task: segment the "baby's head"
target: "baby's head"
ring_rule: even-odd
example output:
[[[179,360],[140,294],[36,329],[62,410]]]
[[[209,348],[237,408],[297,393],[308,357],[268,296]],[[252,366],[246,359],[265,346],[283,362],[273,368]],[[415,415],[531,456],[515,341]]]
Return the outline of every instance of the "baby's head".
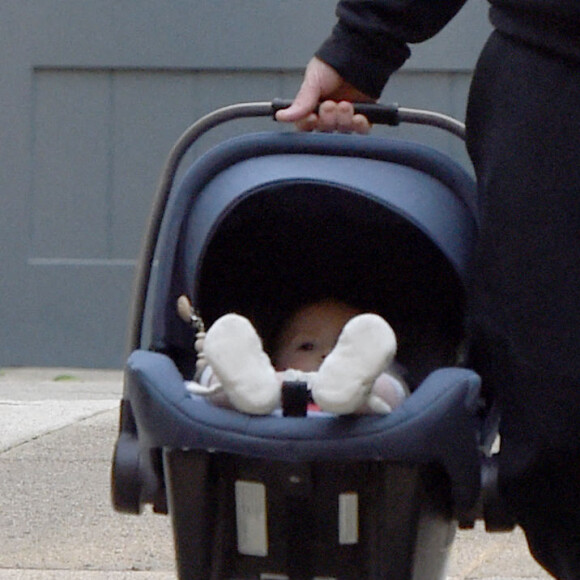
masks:
[[[272,360],[276,370],[281,371],[290,368],[309,372],[318,370],[323,360],[335,346],[344,325],[353,317],[361,313],[361,311],[345,303],[332,299],[326,299],[303,307],[296,311],[282,326],[274,342]]]

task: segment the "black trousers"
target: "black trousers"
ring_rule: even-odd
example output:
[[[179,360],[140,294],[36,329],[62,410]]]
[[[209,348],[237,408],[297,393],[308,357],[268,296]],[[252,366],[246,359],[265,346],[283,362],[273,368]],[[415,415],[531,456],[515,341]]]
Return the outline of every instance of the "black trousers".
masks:
[[[484,389],[498,401],[501,411],[500,487],[509,506],[526,533],[533,556],[558,579],[580,579],[580,64],[514,40],[494,32],[483,51],[474,74],[467,113],[468,147],[477,175],[481,221],[481,236],[472,276],[470,322],[474,339],[472,363],[482,376]]]

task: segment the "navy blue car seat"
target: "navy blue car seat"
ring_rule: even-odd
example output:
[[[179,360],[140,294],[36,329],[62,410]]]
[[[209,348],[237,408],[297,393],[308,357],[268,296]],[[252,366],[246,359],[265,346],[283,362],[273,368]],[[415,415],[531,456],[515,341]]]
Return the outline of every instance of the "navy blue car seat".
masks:
[[[173,522],[179,578],[184,579],[433,579],[442,578],[457,521],[473,509],[480,495],[481,457],[481,410],[479,376],[462,366],[464,342],[465,283],[477,231],[473,180],[461,167],[431,148],[396,140],[342,135],[267,133],[231,138],[194,162],[170,197],[157,246],[148,295],[149,331],[127,360],[120,429],[113,466],[113,501],[117,510],[138,514],[148,502],[160,513],[169,513]],[[399,341],[398,357],[414,393],[389,416],[337,416],[316,412],[303,417],[253,416],[218,407],[185,391],[184,380],[193,377],[195,362],[195,330],[177,315],[176,302],[180,295],[187,295],[207,326],[224,313],[235,311],[252,318],[266,343],[281,319],[298,304],[330,295],[381,314],[392,324]]]

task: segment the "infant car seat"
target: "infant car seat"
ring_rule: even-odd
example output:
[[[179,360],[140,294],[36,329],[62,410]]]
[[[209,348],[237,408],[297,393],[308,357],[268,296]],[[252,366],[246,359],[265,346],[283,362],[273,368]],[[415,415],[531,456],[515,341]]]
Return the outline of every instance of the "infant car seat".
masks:
[[[118,511],[139,513],[145,503],[172,517],[179,579],[444,579],[445,565],[458,520],[469,520],[481,492],[483,418],[477,374],[461,367],[464,339],[465,277],[476,236],[473,180],[462,168],[437,151],[416,144],[381,138],[329,134],[263,133],[231,138],[197,159],[175,188],[173,179],[184,154],[201,134],[219,123],[240,117],[271,115],[276,105],[259,103],[226,108],[204,118],[185,133],[172,152],[159,189],[137,281],[132,332],[113,469],[112,500]],[[176,301],[185,294],[208,326],[227,311],[251,317],[266,343],[277,323],[297,305],[329,295],[383,315],[398,334],[400,362],[414,393],[389,416],[336,416],[314,411],[305,416],[253,416],[218,407],[185,391],[184,382],[195,374],[195,329],[177,316]],[[376,108],[381,121],[396,124],[403,116],[401,108]],[[437,123],[458,132],[458,124],[435,115]],[[434,118],[420,114],[411,120],[431,123]]]

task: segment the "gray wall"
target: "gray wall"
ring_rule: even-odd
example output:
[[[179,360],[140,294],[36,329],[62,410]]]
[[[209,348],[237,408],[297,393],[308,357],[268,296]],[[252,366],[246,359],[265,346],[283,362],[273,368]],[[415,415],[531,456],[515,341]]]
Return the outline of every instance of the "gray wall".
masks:
[[[303,66],[333,24],[335,0],[103,0],[82,3],[76,0],[2,0],[0,7],[0,176],[0,240],[2,271],[0,278],[0,366],[23,365],[121,367],[124,359],[124,347],[134,265],[161,166],[172,143],[193,120],[216,107],[235,102],[293,96],[300,80]],[[389,85],[382,101],[396,101],[405,106],[433,108],[463,119],[469,76],[489,29],[484,2],[471,0],[451,26],[432,42],[416,48],[409,64]],[[466,157],[461,145],[430,130],[397,129],[397,136],[418,138],[439,147],[466,164]],[[234,131],[268,127],[274,123],[237,124]],[[220,129],[206,147],[230,133]]]

